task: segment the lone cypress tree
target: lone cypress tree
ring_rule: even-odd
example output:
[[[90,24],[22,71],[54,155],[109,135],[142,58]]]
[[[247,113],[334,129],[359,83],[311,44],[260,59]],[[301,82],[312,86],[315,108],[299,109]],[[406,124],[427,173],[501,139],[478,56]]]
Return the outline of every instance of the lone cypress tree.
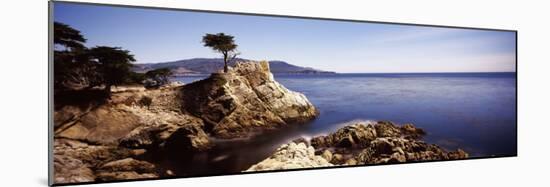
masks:
[[[213,49],[213,50],[217,52],[222,53],[224,62],[224,72],[227,73],[228,69],[228,61],[232,60],[239,54],[236,49],[238,45],[236,43],[235,45],[234,37],[230,35],[227,35],[223,33],[213,34],[209,34],[207,33],[204,37],[203,35],[202,43],[203,42],[205,47],[209,47]]]

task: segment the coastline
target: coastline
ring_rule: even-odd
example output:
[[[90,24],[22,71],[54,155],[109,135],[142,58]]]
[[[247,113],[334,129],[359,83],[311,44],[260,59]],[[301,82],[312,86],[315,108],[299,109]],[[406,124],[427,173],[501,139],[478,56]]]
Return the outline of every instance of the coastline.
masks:
[[[319,117],[319,111],[303,94],[290,90],[275,80],[266,63],[256,62],[243,62],[231,69],[230,74],[216,73],[211,75],[206,79],[187,84],[173,84],[155,89],[129,88],[122,87],[113,89],[112,98],[105,102],[86,107],[65,106],[56,111],[56,120],[63,129],[56,131],[54,152],[57,183],[101,181],[199,175],[225,171],[196,170],[196,164],[205,163],[229,163],[238,158],[223,153],[210,155],[210,151],[215,150],[221,146],[220,142],[213,139],[232,141],[242,139],[254,147],[259,139],[255,137],[267,138],[264,131],[273,131],[281,128],[280,134],[290,133],[286,127],[300,128],[302,123],[307,123]],[[434,144],[428,144],[421,140],[425,132],[412,125],[400,126],[388,121],[379,121],[374,124],[360,122],[340,128],[321,136],[316,136],[309,139],[300,139],[274,147],[260,147],[271,152],[256,163],[245,164],[244,170],[254,171],[347,165],[365,165],[385,163],[396,163],[413,161],[459,159],[468,158],[468,153],[458,150],[449,152]],[[176,159],[180,164],[166,166],[164,162]],[[159,160],[159,155],[169,155],[166,160]],[[176,167],[195,165],[186,169]],[[145,102],[143,98],[150,98],[151,102]],[[302,155],[296,158],[287,155]],[[244,141],[235,141],[238,145]]]
[[[287,144],[282,145],[269,157],[242,172],[246,172],[308,168],[359,165],[369,165],[410,162],[441,160],[449,160],[464,159],[469,157],[468,153],[461,149],[454,151],[448,151],[435,144],[427,144],[421,138],[427,133],[411,124],[405,124],[400,126],[388,121],[379,121],[374,123],[364,122],[354,122],[335,131],[327,134],[313,137],[308,139],[304,138],[295,139]]]
[[[174,171],[160,167],[154,155],[176,154],[180,155],[179,159],[190,161],[195,155],[210,150],[214,145],[210,137],[225,139],[243,138],[260,129],[275,129],[285,126],[299,124],[313,119],[318,113],[317,109],[311,104],[303,94],[291,91],[274,81],[266,62],[244,62],[238,64],[227,73],[214,73],[207,79],[184,85],[175,84],[155,89],[117,88],[109,99],[99,101],[94,97],[78,100],[78,103],[62,102],[58,99],[55,114],[54,158],[56,183],[65,183],[167,177],[177,175]],[[79,93],[96,92],[95,90],[80,90]],[[78,94],[84,97],[90,94]]]

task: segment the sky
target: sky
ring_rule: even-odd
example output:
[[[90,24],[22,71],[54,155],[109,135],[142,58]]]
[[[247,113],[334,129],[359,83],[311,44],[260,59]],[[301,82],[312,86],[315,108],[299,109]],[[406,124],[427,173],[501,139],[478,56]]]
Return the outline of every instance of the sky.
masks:
[[[54,6],[54,21],[65,23],[82,32],[87,41],[85,46],[116,46],[131,51],[138,63],[151,63],[166,62],[194,58],[221,58],[220,54],[202,45],[201,40],[206,33],[225,33],[234,36],[241,58],[257,60],[282,60],[295,65],[342,73],[388,73],[411,72],[515,72],[516,37],[514,32],[448,28],[372,23],[287,18],[198,12],[79,4],[56,2]]]

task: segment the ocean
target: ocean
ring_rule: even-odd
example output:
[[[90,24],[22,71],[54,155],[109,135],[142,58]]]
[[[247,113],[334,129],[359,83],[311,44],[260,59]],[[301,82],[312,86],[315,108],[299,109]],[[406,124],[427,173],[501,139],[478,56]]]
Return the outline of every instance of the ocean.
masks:
[[[429,143],[437,144],[448,150],[462,149],[470,153],[470,157],[508,156],[516,155],[517,148],[516,87],[516,73],[399,73],[385,74],[335,74],[313,75],[275,75],[275,80],[291,90],[303,93],[320,111],[319,117],[307,124],[292,127],[248,140],[218,140],[216,148],[210,152],[195,158],[195,163],[170,163],[176,165],[174,169],[178,175],[191,175],[232,173],[240,171],[266,158],[281,144],[300,137],[310,137],[331,132],[353,121],[364,120],[388,120],[399,124],[410,123],[425,130],[427,134],[423,140]],[[204,78],[205,77],[182,77],[174,79],[186,83]]]

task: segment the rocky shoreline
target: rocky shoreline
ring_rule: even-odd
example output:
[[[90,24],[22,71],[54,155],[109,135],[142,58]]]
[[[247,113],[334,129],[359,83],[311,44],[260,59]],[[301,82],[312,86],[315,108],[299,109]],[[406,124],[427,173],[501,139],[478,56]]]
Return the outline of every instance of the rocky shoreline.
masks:
[[[365,122],[357,123],[340,128],[335,132],[327,135],[314,137],[309,140],[301,138],[287,144],[283,145],[274,152],[272,156],[250,167],[244,172],[289,169],[338,166],[343,165],[366,165],[392,163],[399,163],[419,161],[463,159],[468,158],[469,154],[461,149],[449,152],[434,144],[428,144],[420,140],[425,133],[422,129],[417,128],[411,124],[407,124],[400,126],[388,121],[379,121],[373,124]]]
[[[206,79],[188,84],[172,84],[156,89],[146,89],[138,87],[124,88],[115,88],[109,100],[101,100],[94,96],[94,90],[55,94],[53,162],[55,184],[167,177],[179,175],[168,168],[163,168],[154,155],[178,154],[173,158],[192,161],[192,157],[213,149],[217,145],[213,139],[231,139],[248,138],[253,135],[287,126],[296,125],[312,120],[318,116],[319,112],[303,94],[289,90],[274,80],[268,62],[239,62],[226,73],[215,73]],[[257,164],[250,167],[247,171],[254,171],[333,166],[407,162],[411,161],[456,159],[467,158],[468,154],[461,150],[448,152],[436,145],[427,144],[420,140],[424,131],[409,124],[398,126],[390,122],[381,121],[374,124],[359,123],[344,127],[331,134],[305,139],[299,139],[281,146],[273,155]]]
[[[239,62],[226,73],[215,73],[206,79],[186,85],[175,84],[152,90],[137,88],[115,88],[110,100],[100,100],[94,97],[93,90],[64,94],[56,94],[54,117],[54,179],[56,183],[67,183],[152,178],[175,175],[172,171],[162,168],[152,159],[148,159],[150,155],[161,154],[174,150],[183,154],[182,160],[188,158],[194,154],[206,151],[215,146],[211,138],[231,139],[247,137],[254,132],[275,129],[284,126],[308,121],[318,116],[318,111],[303,94],[288,90],[274,80],[267,62]]]

